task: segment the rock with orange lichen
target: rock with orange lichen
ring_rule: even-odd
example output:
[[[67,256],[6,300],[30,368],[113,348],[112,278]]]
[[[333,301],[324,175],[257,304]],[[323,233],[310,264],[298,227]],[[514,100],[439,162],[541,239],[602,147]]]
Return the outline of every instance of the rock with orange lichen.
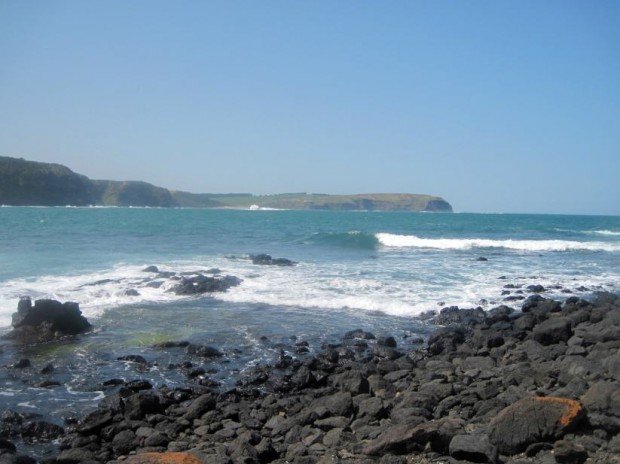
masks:
[[[489,426],[489,437],[492,443],[496,445],[502,454],[515,454],[524,450],[529,444],[537,442],[552,441],[562,437],[568,431],[578,425],[585,415],[583,407],[578,401],[570,399],[557,397],[527,397],[516,402],[502,410],[491,422]]]
[[[122,462],[125,464],[205,464],[208,462],[208,458],[197,453],[187,452],[149,452],[130,456]]]

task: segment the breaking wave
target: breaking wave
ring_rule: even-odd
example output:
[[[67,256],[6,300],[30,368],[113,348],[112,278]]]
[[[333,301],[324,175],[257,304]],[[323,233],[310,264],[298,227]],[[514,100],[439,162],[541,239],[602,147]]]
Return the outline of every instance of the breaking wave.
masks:
[[[546,251],[598,251],[615,252],[620,251],[620,244],[601,242],[587,242],[560,240],[514,240],[510,239],[504,240],[469,238],[462,239],[444,238],[433,239],[420,237],[413,235],[401,235],[386,233],[379,233],[375,235],[380,244],[387,247],[402,247],[464,250],[476,248],[501,248],[514,250],[539,252]]]

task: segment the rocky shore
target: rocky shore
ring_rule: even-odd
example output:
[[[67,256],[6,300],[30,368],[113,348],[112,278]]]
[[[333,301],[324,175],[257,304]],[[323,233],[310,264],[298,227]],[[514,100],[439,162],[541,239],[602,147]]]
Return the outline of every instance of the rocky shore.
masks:
[[[380,337],[358,329],[347,333],[339,344],[324,346],[319,354],[311,354],[303,341],[284,348],[278,361],[271,366],[259,365],[242,377],[234,389],[225,391],[207,382],[189,382],[185,388],[154,388],[146,381],[120,382],[89,416],[67,422],[64,428],[6,410],[0,422],[0,463],[35,462],[18,454],[10,440],[21,435],[60,441],[60,453],[48,462],[67,463],[87,462],[164,463],[441,463],[464,462],[511,463],[620,463],[620,297],[602,292],[589,301],[572,296],[562,303],[534,295],[524,300],[519,310],[504,305],[489,310],[449,307],[424,317],[442,328],[427,339],[403,349],[393,337]],[[214,347],[196,347],[181,340],[164,344],[171,349],[201,349],[213,356],[222,356]],[[37,305],[22,304],[20,321]],[[77,317],[74,306],[65,309]]]

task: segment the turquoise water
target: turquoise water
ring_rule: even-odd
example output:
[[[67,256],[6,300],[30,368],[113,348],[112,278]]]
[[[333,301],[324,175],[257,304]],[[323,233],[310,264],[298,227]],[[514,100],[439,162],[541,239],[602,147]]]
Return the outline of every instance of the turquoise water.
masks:
[[[107,311],[122,314],[123,305],[144,303],[175,304],[179,299],[161,289],[140,289],[141,268],[152,263],[165,270],[182,271],[216,267],[244,279],[243,285],[215,298],[223,301],[297,307],[320,311],[346,308],[408,316],[433,308],[441,301],[451,304],[477,304],[480,300],[497,301],[503,283],[497,277],[517,278],[528,277],[527,282],[562,286],[571,291],[578,287],[616,289],[620,272],[620,217],[588,216],[382,213],[370,212],[273,211],[111,208],[0,208],[0,325],[6,325],[20,295],[46,296],[79,301],[87,315],[95,317]],[[299,261],[295,268],[257,267],[244,258],[247,254],[262,252]],[[116,282],[92,287],[82,285],[109,278]],[[138,289],[140,296],[123,296],[128,288]],[[475,261],[480,255],[489,259],[485,262]]]
[[[528,284],[543,284],[544,295],[559,298],[602,290],[620,290],[620,217],[521,215],[382,213],[374,212],[268,211],[112,208],[24,208],[0,207],[0,333],[6,331],[20,296],[77,301],[96,330],[73,341],[36,346],[14,346],[5,341],[0,349],[0,366],[8,366],[24,356],[32,361],[31,369],[0,368],[0,407],[43,414],[45,419],[62,424],[64,417],[85,414],[109,389],[102,387],[103,380],[147,378],[155,385],[183,385],[190,381],[185,370],[173,366],[189,358],[182,350],[153,349],[154,342],[180,339],[217,346],[225,355],[215,360],[191,359],[194,365],[208,370],[208,377],[227,389],[252,366],[277,359],[281,350],[293,355],[295,341],[308,341],[311,354],[327,342],[337,342],[345,331],[360,327],[380,335],[394,334],[401,348],[412,348],[414,338],[427,336],[430,328],[412,316],[447,305],[492,307],[503,302],[518,307],[520,303],[505,298],[526,298]],[[176,274],[215,271],[240,277],[244,282],[226,293],[185,298],[167,291],[177,281],[142,271],[148,264]],[[258,266],[247,259],[251,253],[265,253],[298,261],[295,267]],[[118,356],[140,354],[150,362],[146,367],[118,361]],[[35,383],[46,379],[62,383],[56,388],[38,388]],[[51,362],[55,367],[53,374],[39,375],[40,368]],[[41,456],[51,452],[50,446],[35,451]],[[149,285],[154,280],[162,284],[157,288]],[[521,288],[508,290],[507,283]]]

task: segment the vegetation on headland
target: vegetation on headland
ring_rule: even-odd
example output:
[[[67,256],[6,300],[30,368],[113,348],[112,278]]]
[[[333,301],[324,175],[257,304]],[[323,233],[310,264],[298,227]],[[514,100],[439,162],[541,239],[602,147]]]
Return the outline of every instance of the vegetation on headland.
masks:
[[[269,208],[303,210],[363,210],[452,212],[452,206],[440,197],[420,194],[388,193],[344,195],[293,193],[271,195],[255,195],[248,193],[220,194],[199,194],[170,190],[140,181],[126,181],[92,180],[60,164],[44,163],[9,157],[0,157],[0,204],[20,206],[86,206],[90,205],[119,206],[232,208]]]

